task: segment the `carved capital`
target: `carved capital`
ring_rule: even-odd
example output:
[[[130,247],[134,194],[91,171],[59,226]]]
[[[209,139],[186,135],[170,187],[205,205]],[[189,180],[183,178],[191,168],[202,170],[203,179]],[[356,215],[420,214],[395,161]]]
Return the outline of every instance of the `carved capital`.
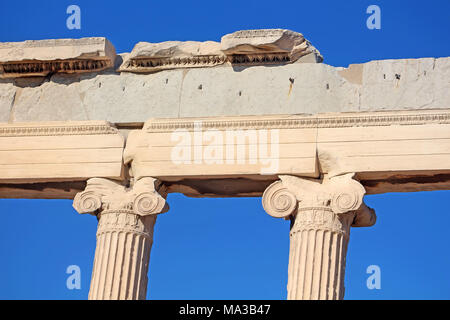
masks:
[[[74,209],[81,214],[87,213],[97,215],[99,212],[124,211],[140,216],[154,215],[168,211],[168,205],[165,199],[167,195],[165,188],[157,179],[146,177],[137,181],[132,188],[128,188],[117,182],[106,179],[98,178],[89,179],[85,190],[76,194],[73,204]]]
[[[270,215],[277,218],[284,218],[289,216],[295,213],[298,205],[298,201],[294,193],[281,181],[276,181],[267,188],[264,193],[262,199],[263,206],[266,212]]]
[[[330,221],[334,220],[334,215],[339,215],[350,213],[354,215],[354,219],[350,222],[356,227],[369,226],[375,223],[376,217],[373,209],[368,208],[363,202],[363,197],[365,193],[365,189],[360,183],[353,179],[353,174],[343,175],[321,180],[301,178],[295,176],[279,175],[280,180],[273,183],[265,190],[262,200],[263,206],[266,212],[270,215],[277,218],[291,218],[304,211],[309,211],[314,217],[305,215],[300,219],[321,220],[327,220],[325,216],[329,215]],[[316,218],[314,212],[318,213]]]
[[[142,216],[162,213],[168,211],[169,207],[165,199],[167,195],[166,189],[157,179],[146,177],[141,179],[136,182],[133,188],[132,194],[133,208],[135,213]]]
[[[96,215],[99,211],[103,209],[108,205],[106,202],[107,197],[112,194],[124,189],[125,188],[116,182],[107,179],[99,178],[93,178],[88,180],[85,190],[76,194],[73,202],[73,206],[76,211],[81,214],[91,214]]]

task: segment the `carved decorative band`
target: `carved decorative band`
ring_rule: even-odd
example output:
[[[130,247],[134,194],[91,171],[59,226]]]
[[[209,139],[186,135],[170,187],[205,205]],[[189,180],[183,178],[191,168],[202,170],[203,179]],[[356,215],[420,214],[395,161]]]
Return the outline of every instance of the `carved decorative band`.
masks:
[[[329,207],[318,206],[316,207],[299,207],[297,210],[297,212],[310,211],[324,211],[333,212],[333,210]]]
[[[89,72],[102,70],[110,66],[109,60],[80,59],[69,59],[71,60],[51,61],[21,62],[11,62],[0,64],[0,68],[3,72],[5,77],[16,75],[31,74],[36,74],[40,75],[44,74],[60,72],[66,73],[79,72]]]
[[[228,57],[228,61],[229,61],[233,64],[249,64],[253,65],[258,64],[276,64],[289,62],[291,61],[289,53],[258,53],[256,54],[235,54]]]
[[[132,214],[138,216],[139,216],[138,214],[134,212],[132,208],[122,208],[120,209],[106,209],[101,212],[102,216],[109,214]]]
[[[97,238],[98,237],[102,235],[113,232],[119,232],[130,233],[143,236],[144,238],[152,240],[152,235],[151,237],[148,233],[134,230],[131,230],[128,228],[112,227],[114,228],[110,228],[101,230],[99,229],[96,234]]]
[[[291,230],[289,234],[291,238],[292,237],[299,233],[310,231],[326,231],[331,232],[335,234],[340,234],[346,236],[348,235],[348,232],[338,227],[331,227],[323,225],[319,226],[312,224],[309,225],[305,225]]]
[[[285,128],[289,129],[302,128],[332,128],[347,127],[370,126],[410,125],[431,124],[435,123],[440,124],[450,124],[450,113],[438,113],[434,114],[428,113],[423,114],[377,115],[372,114],[368,115],[343,116],[329,117],[309,117],[293,119],[242,120],[215,120],[202,119],[186,121],[175,121],[155,122],[146,124],[145,129],[148,132],[159,132],[172,131],[178,129],[193,130],[198,122],[201,122],[203,130],[212,129],[226,130],[237,129],[266,129],[277,128],[281,129]]]
[[[308,208],[308,211],[299,211],[295,219],[294,225],[290,232],[291,237],[298,232],[312,230],[324,230],[348,235],[349,229],[355,217],[355,213],[336,214],[331,211],[324,208]]]
[[[174,67],[197,67],[212,66],[222,64],[227,61],[227,57],[224,54],[223,56],[217,55],[206,55],[202,56],[198,56],[177,58],[141,58],[131,59],[128,64],[126,68],[137,68],[135,69],[148,68],[163,67],[165,68],[173,66]]]
[[[41,136],[78,135],[117,134],[118,130],[116,128],[106,125],[81,125],[73,126],[67,125],[69,126],[44,126],[30,127],[8,126],[0,127],[0,137],[27,136]]]
[[[283,34],[283,32],[287,32],[285,30],[281,29],[255,29],[253,30],[243,30],[237,31],[233,33],[233,38],[249,38],[270,37],[279,36]]]
[[[143,71],[146,69],[152,70],[152,68],[171,68],[190,67],[209,67],[223,64],[228,61],[232,64],[242,65],[273,64],[277,64],[291,62],[291,59],[289,53],[283,52],[273,52],[269,53],[261,52],[262,53],[247,54],[219,55],[206,55],[187,57],[177,57],[147,58],[131,58],[126,67],[126,71],[134,70]]]
[[[14,42],[0,42],[0,49],[17,49],[19,44],[20,48],[29,48],[52,47],[61,47],[66,46],[70,47],[87,45],[89,46],[101,44],[102,46],[105,42],[105,38],[101,37],[89,37],[91,38],[69,39],[51,39],[37,40],[25,41],[25,43],[20,43],[18,44]]]
[[[130,210],[124,209],[120,209],[118,210],[105,210],[101,212],[100,218],[98,226],[97,235],[98,236],[105,233],[115,231],[121,231],[130,232],[142,235],[149,238],[151,231],[148,224],[146,224],[144,219],[154,219],[154,217],[141,217]]]
[[[439,113],[437,114],[416,114],[404,115],[406,114],[398,115],[378,115],[362,116],[340,117],[318,118],[317,123],[318,127],[343,127],[366,126],[378,126],[401,125],[415,125],[433,123],[450,123],[450,113]]]

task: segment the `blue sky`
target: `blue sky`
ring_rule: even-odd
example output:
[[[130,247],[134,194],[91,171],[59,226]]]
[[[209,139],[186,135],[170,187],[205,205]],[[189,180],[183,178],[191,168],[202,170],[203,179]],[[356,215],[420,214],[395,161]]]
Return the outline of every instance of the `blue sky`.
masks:
[[[0,1],[0,41],[20,41],[29,39],[74,38],[89,36],[106,36],[115,45],[117,52],[128,52],[139,41],[159,42],[169,40],[219,40],[222,35],[241,29],[258,28],[286,28],[303,33],[324,55],[324,62],[338,67],[378,59],[389,59],[449,56],[450,4],[449,0],[407,1],[396,0],[382,1],[349,0],[345,1],[187,1],[130,1],[122,2],[100,1]],[[263,211],[260,198],[220,199],[193,199],[172,193],[168,199],[172,210],[158,217],[150,262],[148,299],[285,299],[289,242],[289,223],[272,218]],[[346,299],[450,299],[450,262],[448,230],[450,224],[449,191],[402,194],[389,194],[366,196],[366,203],[377,210],[378,223],[372,228],[352,229],[347,261],[346,284]],[[14,200],[0,199],[0,214],[2,218],[2,231],[0,235],[0,299],[87,299],[95,247],[96,218],[92,216],[80,215],[72,209],[70,200]],[[67,30],[66,25],[66,9],[71,3],[81,7],[81,30]],[[376,3],[381,9],[381,30],[366,29],[366,7]],[[81,290],[67,290],[66,285],[66,267],[77,264],[81,270]],[[366,268],[377,264],[381,269],[381,290],[368,290]]]

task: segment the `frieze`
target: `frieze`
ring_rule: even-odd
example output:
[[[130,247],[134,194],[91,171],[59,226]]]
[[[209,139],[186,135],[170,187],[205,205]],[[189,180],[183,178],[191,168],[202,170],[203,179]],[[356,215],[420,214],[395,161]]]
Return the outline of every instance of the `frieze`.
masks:
[[[268,117],[270,119],[247,119],[239,120],[233,119],[215,120],[211,120],[207,118],[191,120],[174,120],[170,119],[160,120],[151,120],[145,124],[144,129],[147,132],[167,132],[179,129],[190,130],[194,130],[197,124],[201,123],[203,129],[246,129],[250,128],[255,129],[288,128],[322,128],[361,127],[382,126],[401,125],[440,124],[450,124],[450,112],[428,113],[413,113],[393,114],[387,114],[371,113],[355,115],[317,116],[299,116],[282,118]]]

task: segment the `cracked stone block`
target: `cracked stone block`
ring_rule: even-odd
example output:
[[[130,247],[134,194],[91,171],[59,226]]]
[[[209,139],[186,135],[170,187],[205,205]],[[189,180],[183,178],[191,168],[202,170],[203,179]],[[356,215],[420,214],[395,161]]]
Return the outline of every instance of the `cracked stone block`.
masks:
[[[100,71],[114,66],[114,62],[116,54],[113,45],[105,38],[99,37],[95,38],[67,39],[39,40],[30,40],[22,42],[10,42],[0,43],[0,77],[5,78],[10,78],[40,76],[44,76],[55,73],[80,73]]]
[[[221,40],[221,50],[232,58],[232,63],[261,63],[268,62],[275,63],[294,62],[304,56],[311,54],[315,57],[314,62],[322,62],[323,59],[319,51],[315,48],[306,40],[302,34],[290,30],[280,29],[258,29],[256,30],[242,30],[223,36]]]
[[[222,64],[226,62],[226,55],[220,51],[220,43],[212,41],[201,42],[193,41],[188,41],[184,42],[178,41],[166,41],[168,42],[157,43],[139,42],[133,49],[131,53],[127,56],[119,69],[121,71],[141,72],[145,73],[168,69],[210,67]]]

